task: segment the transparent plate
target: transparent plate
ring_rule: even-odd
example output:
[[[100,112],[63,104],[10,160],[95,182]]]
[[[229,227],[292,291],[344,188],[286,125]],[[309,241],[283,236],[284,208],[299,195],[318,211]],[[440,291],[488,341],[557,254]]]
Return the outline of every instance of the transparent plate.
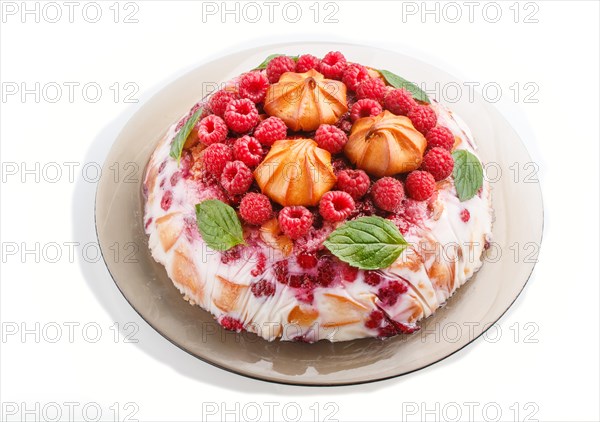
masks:
[[[422,330],[410,336],[399,336],[387,340],[367,339],[337,343],[322,341],[315,344],[268,342],[252,334],[236,334],[222,330],[209,313],[187,303],[168,278],[165,269],[154,261],[149,252],[142,220],[143,206],[140,179],[135,183],[115,182],[112,172],[104,171],[96,194],[96,231],[106,264],[116,284],[132,307],[161,335],[190,354],[219,367],[242,375],[274,382],[305,385],[340,385],[376,381],[416,371],[452,355],[479,336],[505,313],[523,289],[534,267],[543,230],[543,204],[538,180],[514,180],[509,167],[515,163],[523,167],[532,161],[520,138],[501,114],[478,95],[472,101],[464,94],[461,100],[449,106],[470,126],[484,163],[493,163],[492,195],[495,214],[493,247],[483,268],[437,312],[422,322]],[[272,53],[300,54],[305,52],[320,56],[331,50],[340,50],[352,61],[393,71],[410,80],[429,86],[462,83],[443,71],[406,55],[371,47],[328,43],[292,43],[266,46],[229,55],[200,66],[170,83],[153,97],[130,119],[114,142],[106,163],[135,163],[141,170],[145,167],[157,143],[169,126],[217,84],[256,66]],[[131,260],[114,260],[110,247],[115,244],[124,245],[129,242],[139,244],[139,253]],[[518,257],[514,252],[515,245],[521,251]]]

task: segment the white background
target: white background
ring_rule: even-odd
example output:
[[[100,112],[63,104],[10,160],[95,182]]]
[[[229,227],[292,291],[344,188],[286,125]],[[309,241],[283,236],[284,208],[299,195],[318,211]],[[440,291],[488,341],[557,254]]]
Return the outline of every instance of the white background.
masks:
[[[484,10],[485,3],[361,2],[332,2],[333,6],[319,5],[320,15],[315,19],[313,2],[297,2],[303,16],[294,24],[295,7],[282,16],[283,2],[274,8],[273,22],[269,22],[268,5],[258,1],[264,15],[258,23],[244,21],[254,18],[255,9],[236,15],[203,15],[202,2],[137,1],[130,5],[99,2],[102,17],[94,24],[95,8],[76,1],[71,23],[67,4],[28,2],[29,9],[38,8],[40,16],[22,14],[22,2],[3,1],[0,56],[3,94],[0,119],[2,172],[1,219],[2,256],[0,297],[2,329],[0,372],[2,420],[54,418],[57,403],[64,420],[84,420],[83,407],[94,417],[96,402],[102,409],[102,420],[122,420],[134,410],[133,418],[146,421],[189,420],[238,420],[255,415],[249,404],[258,402],[265,420],[271,419],[266,402],[273,402],[275,419],[283,420],[282,409],[288,403],[289,417],[294,417],[293,402],[300,406],[303,421],[323,420],[330,410],[337,409],[331,421],[440,420],[453,417],[458,408],[464,420],[494,419],[497,407],[502,411],[501,420],[563,421],[599,420],[598,155],[599,4],[594,1],[576,2],[546,1],[531,3],[498,2]],[[85,163],[102,163],[118,131],[141,104],[168,81],[213,58],[256,45],[295,40],[345,41],[377,46],[408,53],[443,68],[466,81],[497,84],[503,91],[497,106],[518,131],[539,167],[545,207],[545,234],[539,262],[526,289],[500,323],[501,337],[497,342],[480,339],[447,360],[408,376],[372,384],[337,388],[310,388],[276,385],[244,378],[202,363],[166,341],[137,316],[116,288],[101,261],[92,264],[93,244],[82,259],[82,246],[95,240],[93,214],[95,183],[83,180],[81,169]],[[95,103],[93,86],[85,96],[80,89],[86,82],[100,85],[103,94]],[[21,88],[34,89],[38,81],[40,98],[33,93],[21,98]],[[99,342],[93,343],[84,336],[94,337],[97,325],[103,330]],[[62,86],[62,98],[53,104],[55,83]],[[52,264],[55,253],[51,242],[59,243],[62,257]],[[124,96],[136,90],[137,103],[124,103]],[[137,327],[133,343],[125,343],[124,335]],[[65,83],[78,82],[71,100]],[[34,249],[37,241],[41,252],[22,255],[23,248]],[[71,181],[66,163],[78,163]],[[78,242],[71,263],[68,242]],[[114,323],[128,327],[115,338]],[[93,180],[95,165],[87,165],[87,178]],[[527,212],[527,204],[511,204],[519,212]],[[68,323],[78,323],[69,342]],[[55,183],[56,167],[57,162],[64,174]],[[53,344],[57,326],[61,327],[62,338]],[[337,23],[323,21],[332,10]],[[55,24],[56,6],[63,16]],[[422,15],[424,7],[438,12]],[[219,2],[204,7],[225,7]],[[498,8],[502,16],[493,24]],[[33,330],[22,338],[23,329]]]

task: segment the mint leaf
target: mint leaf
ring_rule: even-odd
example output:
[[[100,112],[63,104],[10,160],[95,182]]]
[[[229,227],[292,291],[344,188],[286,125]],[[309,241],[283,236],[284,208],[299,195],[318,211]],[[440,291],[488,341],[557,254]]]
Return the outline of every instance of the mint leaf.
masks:
[[[181,128],[177,134],[172,142],[170,150],[170,156],[178,161],[179,164],[184,144],[187,138],[191,132],[198,120],[202,112],[202,108],[199,108],[186,122]]]
[[[266,68],[270,61],[277,57],[282,56],[284,56],[284,54],[270,54],[257,68],[256,66],[255,70],[260,69],[266,69]],[[299,56],[290,56],[294,61],[298,61]]]
[[[409,91],[412,95],[414,99],[426,103],[430,103],[430,100],[427,94],[420,88],[415,84],[397,75],[392,72],[385,70],[378,70],[384,77],[387,82],[392,86],[396,88],[403,88]]]
[[[483,168],[478,158],[473,154],[465,150],[457,150],[452,155],[454,160],[453,177],[458,197],[461,202],[470,199],[475,196],[483,184]]]
[[[196,212],[197,225],[200,233],[203,239],[210,248],[219,251],[225,251],[237,245],[245,243],[241,224],[237,215],[232,207],[218,200],[205,200],[195,206]]]
[[[371,216],[372,217],[363,217],[347,222],[331,233],[324,243],[325,247],[336,257],[352,266],[364,269],[377,269],[389,267],[400,255],[404,251],[408,244],[396,226],[390,221],[384,218]]]

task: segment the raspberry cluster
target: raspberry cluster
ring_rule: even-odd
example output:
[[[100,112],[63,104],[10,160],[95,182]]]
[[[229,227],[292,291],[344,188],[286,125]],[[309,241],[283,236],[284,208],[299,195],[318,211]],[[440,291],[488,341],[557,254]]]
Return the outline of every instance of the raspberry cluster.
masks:
[[[342,262],[323,250],[322,243],[334,227],[356,217],[377,215],[391,219],[404,234],[416,220],[414,210],[430,206],[436,195],[437,184],[452,175],[454,163],[451,153],[455,144],[455,137],[451,130],[438,122],[435,106],[416,100],[407,89],[389,87],[380,72],[357,63],[350,63],[341,52],[331,51],[321,58],[308,54],[294,58],[282,55],[271,59],[264,69],[243,73],[234,86],[228,86],[210,96],[192,137],[184,146],[181,158],[181,169],[168,181],[173,188],[182,179],[191,178],[215,197],[233,206],[249,234],[248,245],[259,243],[263,233],[268,233],[275,243],[288,253],[293,250],[293,258],[284,259],[274,264],[263,253],[251,274],[256,279],[249,288],[255,299],[266,300],[276,294],[277,284],[260,277],[264,272],[272,270],[278,282],[294,289],[297,299],[308,304],[313,303],[315,288],[362,280],[376,292],[380,306],[393,306],[408,289],[405,283],[390,279],[379,271],[363,271]],[[259,191],[253,173],[276,141],[308,137],[313,138],[324,157],[331,155],[332,167],[337,180],[333,189],[325,193],[314,206],[281,206]],[[425,137],[427,146],[419,168],[406,174],[381,177],[375,177],[356,167],[344,154],[344,149],[352,136],[352,127],[358,119],[380,115],[385,110],[404,119]],[[277,83],[285,72],[305,73],[311,70],[319,71],[325,78],[343,81],[348,91],[348,110],[332,124],[322,124],[313,132],[291,132],[282,118],[265,115],[264,103],[271,84]],[[365,324],[383,338],[402,332],[410,332],[416,327],[394,323],[380,309],[372,312]],[[225,328],[238,331],[244,328],[239,320],[226,316],[219,321]],[[224,263],[240,259],[241,245],[221,254]],[[169,211],[175,199],[172,190],[166,190],[161,199],[162,210]],[[472,217],[466,208],[460,211],[460,218],[466,225]]]

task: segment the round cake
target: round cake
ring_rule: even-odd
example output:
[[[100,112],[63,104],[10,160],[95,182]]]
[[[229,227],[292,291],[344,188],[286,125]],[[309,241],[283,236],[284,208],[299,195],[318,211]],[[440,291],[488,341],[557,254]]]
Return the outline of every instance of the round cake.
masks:
[[[309,54],[297,56],[270,55],[261,65],[223,84],[220,89],[198,103],[167,131],[153,153],[147,167],[143,186],[145,202],[144,222],[153,258],[164,266],[172,282],[190,304],[205,308],[224,329],[252,332],[268,340],[317,341],[341,341],[369,337],[386,338],[419,330],[419,321],[437,311],[481,266],[491,238],[492,212],[490,192],[470,129],[456,115],[429,97],[418,86],[389,71],[377,69],[375,63],[354,63],[337,50],[319,58]]]

